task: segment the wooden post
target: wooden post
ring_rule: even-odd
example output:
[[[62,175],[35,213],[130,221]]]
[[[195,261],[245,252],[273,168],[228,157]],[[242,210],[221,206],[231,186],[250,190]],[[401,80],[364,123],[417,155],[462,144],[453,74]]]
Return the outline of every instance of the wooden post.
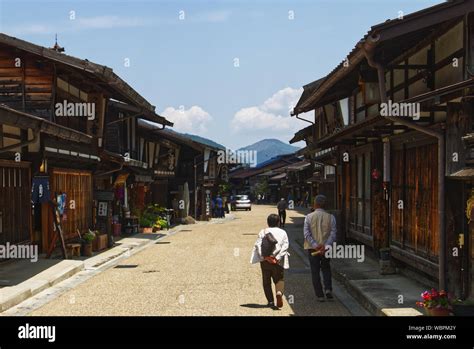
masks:
[[[55,234],[53,235],[53,239],[50,244],[47,256],[49,259],[51,255],[54,250],[58,235],[61,241],[61,247],[64,260],[68,258],[67,253],[65,242],[60,221],[60,216],[58,211],[57,206],[54,202],[50,201],[50,204],[53,210],[53,222],[55,229]]]

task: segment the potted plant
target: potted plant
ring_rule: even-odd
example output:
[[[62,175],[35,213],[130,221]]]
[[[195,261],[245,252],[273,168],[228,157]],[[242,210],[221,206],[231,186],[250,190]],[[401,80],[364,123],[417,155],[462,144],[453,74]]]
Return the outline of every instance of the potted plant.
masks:
[[[83,256],[89,257],[92,256],[92,243],[96,237],[96,233],[93,231],[92,231],[89,229],[87,233],[82,236],[82,242]]]
[[[452,305],[453,310],[453,314],[457,316],[474,316],[474,300],[456,300]]]
[[[161,230],[166,229],[168,225],[167,220],[161,217],[158,217],[156,220],[154,227],[157,230]]]
[[[153,229],[153,222],[148,216],[144,215],[140,218],[140,221],[139,221],[141,233],[151,233]]]
[[[447,293],[444,291],[437,291],[435,288],[430,291],[426,291],[421,294],[422,300],[421,302],[417,302],[417,305],[426,309],[427,315],[432,316],[449,316],[451,311],[451,303]]]

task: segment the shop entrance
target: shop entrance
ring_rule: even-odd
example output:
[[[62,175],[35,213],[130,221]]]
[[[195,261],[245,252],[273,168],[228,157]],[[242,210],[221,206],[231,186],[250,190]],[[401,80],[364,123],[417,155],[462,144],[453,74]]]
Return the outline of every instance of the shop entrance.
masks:
[[[29,163],[0,160],[0,244],[4,245],[5,243],[16,244],[26,243],[31,241],[31,201],[30,196],[31,190],[30,167]]]
[[[58,203],[59,210],[61,217],[61,223],[65,240],[75,239],[78,238],[77,230],[82,234],[93,225],[93,214],[92,175],[90,171],[70,170],[56,168],[51,172],[50,183],[50,188],[51,198]],[[49,250],[51,242],[55,234],[53,230],[52,211],[49,206],[47,210],[43,212],[47,215],[42,217],[45,228],[43,232],[43,251]]]

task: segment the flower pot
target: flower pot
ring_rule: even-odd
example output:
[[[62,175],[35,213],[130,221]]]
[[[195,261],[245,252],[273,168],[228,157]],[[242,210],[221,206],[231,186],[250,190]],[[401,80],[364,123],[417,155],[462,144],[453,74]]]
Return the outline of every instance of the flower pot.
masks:
[[[151,227],[144,227],[139,229],[142,231],[139,233],[145,234],[149,234],[153,232],[153,228]]]
[[[92,255],[92,243],[84,243],[82,246],[82,255],[86,257],[91,257]]]
[[[449,316],[450,314],[450,310],[446,308],[426,308],[427,314],[430,316]]]
[[[453,304],[453,314],[457,316],[474,316],[474,305],[472,304],[467,305],[465,304]]]

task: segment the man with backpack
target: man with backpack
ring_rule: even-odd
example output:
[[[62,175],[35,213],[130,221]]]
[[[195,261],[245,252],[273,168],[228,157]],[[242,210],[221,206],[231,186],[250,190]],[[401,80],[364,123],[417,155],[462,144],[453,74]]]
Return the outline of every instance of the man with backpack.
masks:
[[[276,306],[280,309],[283,305],[284,279],[284,270],[289,268],[288,254],[289,243],[287,233],[278,227],[279,223],[279,216],[275,214],[270,214],[267,219],[268,228],[261,230],[256,241],[250,263],[254,264],[259,262],[261,267],[263,287],[264,291],[269,307],[274,308],[275,306],[272,287],[272,280],[275,285],[276,293]]]

